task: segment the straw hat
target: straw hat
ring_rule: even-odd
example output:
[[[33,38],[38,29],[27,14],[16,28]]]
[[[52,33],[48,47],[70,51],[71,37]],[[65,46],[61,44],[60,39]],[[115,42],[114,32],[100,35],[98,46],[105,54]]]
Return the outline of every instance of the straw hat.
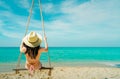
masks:
[[[36,47],[40,45],[42,41],[42,36],[34,32],[31,32],[23,38],[23,41],[27,46],[32,47]]]

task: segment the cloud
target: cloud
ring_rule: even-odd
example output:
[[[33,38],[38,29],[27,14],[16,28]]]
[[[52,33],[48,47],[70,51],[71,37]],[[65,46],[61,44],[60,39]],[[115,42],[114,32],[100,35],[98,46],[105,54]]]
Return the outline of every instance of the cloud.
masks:
[[[46,15],[49,14],[54,16],[55,18],[55,14],[60,14],[61,12],[60,8],[61,8],[60,4],[55,4],[51,2],[47,3],[44,3],[42,6],[44,7],[42,9],[43,11]]]
[[[2,19],[2,24],[0,24],[0,31],[2,35],[13,38],[18,38],[20,32],[23,32],[22,28],[23,28],[19,23],[19,21],[25,21],[21,19],[25,19],[26,18],[21,18],[21,16],[17,15],[14,14],[8,11],[1,11],[0,18],[2,18],[1,21]],[[22,25],[23,25],[23,24],[22,23]],[[17,36],[17,34],[18,34],[18,35]]]
[[[119,2],[119,0],[114,0],[116,1],[111,0],[107,1],[92,0],[90,3],[89,1],[82,4],[76,4],[77,2],[69,0],[67,1],[65,1],[58,6],[59,7],[54,6],[53,5],[49,12],[49,10],[46,9],[46,11],[49,15],[51,11],[51,15],[53,11],[54,14],[57,7],[57,9],[59,9],[56,14],[63,14],[59,16],[50,17],[53,18],[52,20],[47,23],[50,25],[45,25],[51,27],[52,31],[53,31],[57,30],[57,32],[56,37],[58,38],[57,34],[62,33],[67,34],[66,36],[61,34],[61,37],[59,34],[59,37],[64,38],[66,38],[68,40],[77,40],[80,46],[80,41],[87,42],[89,42],[88,41],[93,43],[93,45],[95,44],[94,41],[96,41],[96,39],[99,44],[102,42],[103,43],[107,42],[116,43],[115,41],[120,39],[119,34],[120,29],[119,25],[120,15],[119,17],[120,12],[119,7],[120,7]],[[61,29],[61,32],[59,31],[58,30],[59,29]],[[54,32],[53,35],[55,35]],[[72,37],[72,38],[70,37],[71,35]]]
[[[0,20],[0,27],[3,26],[3,22],[4,21]]]
[[[29,9],[30,8],[30,4],[29,0],[19,0],[15,2],[17,3],[19,7],[26,9]]]
[[[119,25],[120,15],[119,17],[120,12],[119,7],[120,7],[119,2],[119,0],[95,0],[87,1],[83,3],[79,3],[78,1],[80,0],[64,0],[66,1],[62,1],[60,4],[46,3],[43,4],[43,10],[45,13],[45,15],[53,15],[51,16],[44,17],[46,18],[50,18],[50,20],[45,20],[45,28],[48,39],[50,46],[72,46],[70,45],[77,46],[97,46],[101,45],[105,46],[112,45],[120,46],[120,42],[117,40],[120,40],[120,34],[119,36],[120,30],[120,23]],[[14,13],[6,11],[1,11],[0,18],[2,19],[0,22],[0,30],[3,35],[11,38],[15,38],[20,39],[24,34],[26,26],[27,18],[29,16],[24,16],[18,15]],[[35,30],[34,31],[41,33],[42,31],[41,21],[40,21],[34,18],[39,16],[33,15],[35,16],[31,18],[29,29],[29,31]],[[28,4],[26,8],[26,6],[22,6],[22,7],[27,9],[28,8]],[[25,5],[26,4],[30,3],[26,0],[25,1],[26,1]]]
[[[1,34],[7,37],[14,38],[18,38],[16,39],[22,38],[23,34],[24,35],[26,28],[27,20],[28,16],[23,16],[15,14],[9,11],[1,11],[0,18],[1,18],[0,23],[0,30]],[[28,31],[29,33],[29,30],[39,30],[37,29],[41,30],[42,29],[41,25],[41,21],[37,20],[31,18],[31,21],[29,25]]]
[[[61,19],[59,20],[64,20],[65,22],[67,21],[71,23],[72,22],[74,24],[78,24],[83,26],[84,25],[94,24],[98,24],[103,22],[107,20],[114,19],[119,19],[120,17],[118,16],[120,12],[119,10],[118,12],[119,7],[118,2],[119,2],[118,0],[112,1],[114,0],[106,1],[92,0],[91,2],[87,2],[82,4],[76,4],[77,2],[69,0],[65,1],[58,6],[56,8],[56,5],[54,5],[52,3],[51,3],[47,4],[49,6],[48,7],[45,8],[44,8],[46,13],[52,14],[52,13],[56,12],[63,15],[59,16],[55,16],[51,18],[55,18],[52,20]],[[51,6],[51,4],[52,4],[52,5],[52,7],[49,8],[51,9],[47,8],[50,6]],[[104,6],[101,6],[102,5]]]
[[[47,3],[43,5],[43,11],[46,13],[48,13],[57,12],[53,9],[51,8],[54,8],[54,4],[52,3]],[[47,6],[47,7],[46,8],[46,6]]]
[[[12,38],[21,39],[22,34],[20,33],[11,32],[11,31],[2,30],[1,32],[3,33],[1,34],[7,37]]]

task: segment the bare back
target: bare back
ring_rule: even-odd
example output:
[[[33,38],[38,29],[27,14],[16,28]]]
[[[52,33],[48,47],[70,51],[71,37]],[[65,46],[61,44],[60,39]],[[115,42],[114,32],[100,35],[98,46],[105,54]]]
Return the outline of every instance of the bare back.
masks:
[[[28,70],[32,64],[35,68],[35,69],[39,69],[41,66],[40,59],[39,61],[41,54],[41,53],[47,51],[43,48],[40,48],[38,51],[38,53],[35,59],[33,59],[27,54],[25,54],[26,58],[26,64],[25,66]]]

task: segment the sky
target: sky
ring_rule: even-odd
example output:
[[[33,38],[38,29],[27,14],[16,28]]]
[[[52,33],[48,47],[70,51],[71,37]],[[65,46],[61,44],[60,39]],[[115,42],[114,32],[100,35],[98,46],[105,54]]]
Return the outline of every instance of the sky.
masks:
[[[42,6],[42,12],[44,17],[45,29],[49,47],[120,47],[120,0],[41,0]],[[0,47],[10,47],[19,46],[23,37],[25,33],[26,26],[27,20],[29,14],[32,1],[33,0],[0,0]],[[30,23],[28,30],[28,34],[30,31],[34,31],[38,33],[42,34],[42,29],[40,13],[38,4],[38,0],[35,0],[34,7]],[[44,46],[44,42],[42,42],[42,46]]]

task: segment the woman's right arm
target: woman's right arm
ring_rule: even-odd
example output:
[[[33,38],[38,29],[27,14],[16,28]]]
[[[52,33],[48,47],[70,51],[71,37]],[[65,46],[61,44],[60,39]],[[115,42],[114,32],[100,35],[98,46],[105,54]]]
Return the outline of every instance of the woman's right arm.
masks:
[[[45,47],[44,48],[40,48],[39,51],[40,52],[48,52],[48,47],[47,38],[45,36],[44,39]]]

